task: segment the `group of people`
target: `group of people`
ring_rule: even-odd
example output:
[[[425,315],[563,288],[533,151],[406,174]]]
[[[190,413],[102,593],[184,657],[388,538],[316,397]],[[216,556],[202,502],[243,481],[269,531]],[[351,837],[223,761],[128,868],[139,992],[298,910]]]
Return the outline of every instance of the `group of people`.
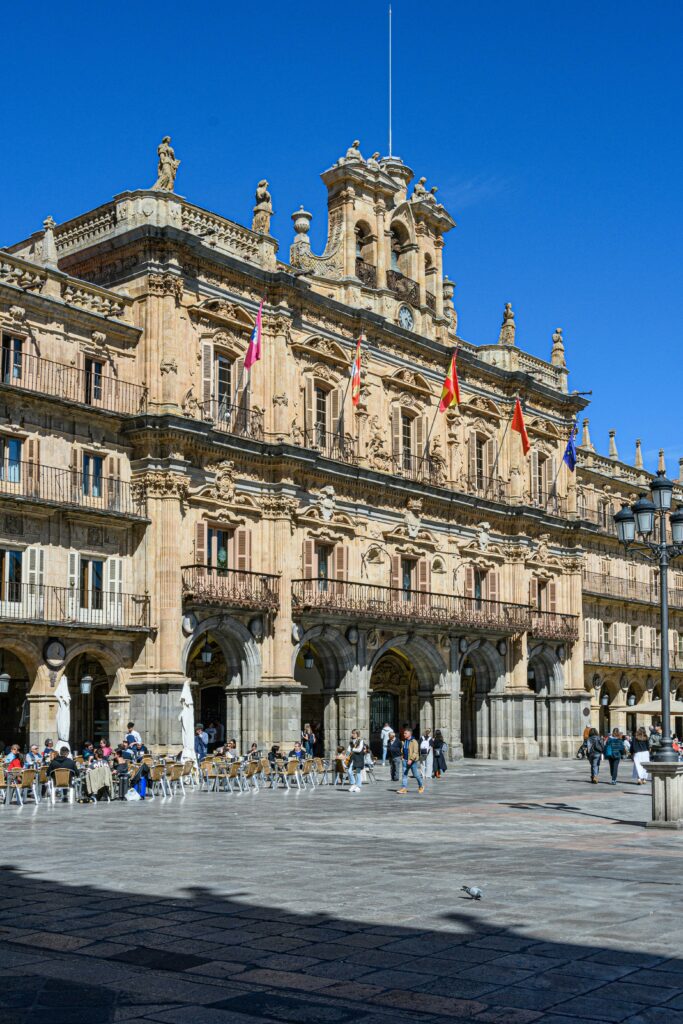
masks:
[[[441,732],[437,730],[434,734],[427,728],[418,740],[409,725],[403,725],[399,738],[387,722],[381,731],[382,749],[382,764],[390,763],[391,779],[401,784],[397,794],[407,795],[409,778],[413,778],[417,784],[419,794],[423,794],[426,779],[441,778],[447,770],[446,757],[447,746]],[[346,771],[350,782],[349,793],[361,793],[364,772],[375,764],[368,745],[362,737],[360,731],[355,729],[351,734],[348,744],[339,746],[336,753],[337,772]]]
[[[587,727],[584,733],[581,750],[590,762],[591,782],[597,784],[602,759],[608,762],[610,770],[610,781],[612,785],[617,785],[620,762],[630,756],[633,761],[632,780],[639,785],[645,785],[651,778],[645,767],[654,752],[661,743],[662,731],[659,726],[651,726],[649,732],[641,727],[629,735],[616,728],[602,737],[596,728]],[[679,755],[679,759],[683,759],[683,745],[675,738],[673,745]]]
[[[447,771],[447,744],[440,730],[425,729],[418,740],[414,739],[414,731],[407,726],[403,726],[400,738],[388,723],[385,723],[381,731],[382,753],[382,764],[390,763],[392,780],[397,781],[402,774],[401,762],[405,760],[404,750],[407,732],[418,746],[418,758],[421,774],[428,779],[441,779]]]

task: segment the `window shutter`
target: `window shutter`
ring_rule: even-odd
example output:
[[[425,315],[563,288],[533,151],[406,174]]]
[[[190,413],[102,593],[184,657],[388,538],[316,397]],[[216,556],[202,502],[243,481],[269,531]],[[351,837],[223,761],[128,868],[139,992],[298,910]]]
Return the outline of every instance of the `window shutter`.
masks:
[[[29,548],[27,552],[28,558],[28,593],[24,595],[23,601],[28,603],[27,611],[30,616],[35,617],[42,616],[44,612],[44,592],[43,588],[44,578],[44,550],[40,548]]]
[[[428,421],[426,416],[418,415],[414,421],[414,430],[415,448],[414,455],[420,467],[420,462],[425,456],[425,447],[428,434]]]
[[[532,502],[538,502],[540,498],[541,488],[539,462],[537,450],[532,450],[530,454],[531,494],[531,498]]]
[[[335,437],[340,437],[343,433],[344,428],[343,419],[343,391],[339,388],[333,388],[328,395],[328,403],[330,425],[330,429]]]
[[[589,643],[591,640],[591,621],[588,619],[584,619],[584,642]]]
[[[536,577],[532,577],[529,586],[529,602],[533,610],[538,610],[538,580]]]
[[[118,557],[111,557],[106,561],[107,582],[106,586],[108,597],[108,619],[109,623],[120,623],[122,615],[122,559]]]
[[[497,571],[493,570],[489,570],[486,575],[486,596],[489,601],[497,602],[499,599],[499,575]]]
[[[465,598],[474,598],[475,592],[475,584],[474,567],[468,565],[465,569]]]
[[[334,550],[334,576],[336,580],[345,581],[348,579],[348,562],[349,550],[346,545],[338,544]]]
[[[392,453],[396,467],[401,465],[401,411],[400,407],[394,406],[391,411],[391,421]]]
[[[428,558],[424,557],[418,560],[417,565],[417,590],[424,592],[430,592],[431,576],[431,566]]]
[[[34,496],[39,496],[40,492],[40,438],[29,438],[27,445],[27,490],[29,495]]]
[[[315,436],[315,388],[313,378],[307,377],[305,381],[304,394],[304,408],[305,418],[304,426],[306,437],[306,443],[310,445],[314,444]]]
[[[306,539],[303,545],[303,576],[307,579],[315,579],[315,547],[313,539]]]
[[[401,588],[401,560],[399,556],[395,555],[391,557],[390,578],[390,587],[397,590]]]
[[[477,438],[476,434],[473,430],[468,437],[468,476],[470,488],[476,488],[478,482],[477,479]]]
[[[232,370],[235,382],[235,396],[236,418],[238,421],[240,430],[246,431],[248,426],[248,417],[250,406],[250,373],[246,371],[244,366],[245,360],[242,355],[234,361]]]
[[[241,571],[251,571],[251,532],[249,529],[240,527],[235,532],[236,568]]]
[[[207,560],[206,540],[207,528],[207,523],[202,521],[196,524],[195,543],[195,563],[199,566],[198,573],[203,576]]]
[[[111,455],[107,460],[108,478],[106,482],[108,490],[108,505],[111,510],[121,510],[121,460],[119,456]]]
[[[76,619],[79,605],[78,580],[79,554],[74,551],[70,551],[68,557],[68,614],[70,619]]]
[[[70,469],[71,479],[71,489],[72,493],[71,498],[72,502],[79,503],[79,480],[81,460],[81,454],[76,447],[72,448]]]
[[[210,342],[202,342],[202,394],[203,416],[208,419],[213,417],[212,401],[213,395],[213,365],[214,361],[213,344]]]
[[[496,442],[495,438],[490,438],[486,443],[484,457],[484,472],[487,479],[487,484],[491,485],[496,457]]]
[[[548,478],[545,488],[548,498],[555,500],[554,499],[557,489],[556,481],[557,475],[557,463],[556,456],[552,455],[545,463]]]
[[[557,586],[556,581],[552,580],[547,583],[547,610],[551,613],[555,613],[557,609]]]

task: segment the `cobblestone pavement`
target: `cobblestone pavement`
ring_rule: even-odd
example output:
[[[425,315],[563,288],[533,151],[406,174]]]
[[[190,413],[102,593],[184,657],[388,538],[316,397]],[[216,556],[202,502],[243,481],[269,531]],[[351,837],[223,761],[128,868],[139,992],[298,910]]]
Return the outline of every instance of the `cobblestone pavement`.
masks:
[[[2,900],[0,918],[0,1024],[44,1020],[74,1024],[140,1020],[176,1024],[241,1024],[245,1022],[309,1022],[565,1024],[575,1021],[683,1024],[683,922],[680,877],[682,835],[646,829],[650,788],[631,785],[629,764],[618,787],[590,786],[584,763],[552,762],[529,764],[467,762],[452,766],[446,779],[401,798],[385,780],[357,795],[327,787],[305,793],[201,794],[150,803],[0,808],[3,837]],[[481,885],[485,899],[474,903],[459,891],[462,883]]]

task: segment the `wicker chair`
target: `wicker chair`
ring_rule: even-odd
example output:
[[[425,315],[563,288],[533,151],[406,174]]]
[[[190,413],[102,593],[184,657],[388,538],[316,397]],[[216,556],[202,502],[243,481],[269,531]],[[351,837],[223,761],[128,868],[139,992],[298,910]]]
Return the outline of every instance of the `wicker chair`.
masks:
[[[245,791],[249,791],[251,788],[255,792],[259,792],[258,779],[258,775],[260,771],[260,765],[258,761],[249,761],[244,767],[242,774],[242,779]]]
[[[283,779],[288,792],[292,787],[292,780],[296,783],[297,789],[300,791],[302,787],[300,767],[298,759],[294,758],[288,762],[284,770]]]
[[[18,806],[22,806],[23,802],[21,794],[21,790],[18,784],[18,777],[16,772],[6,772],[4,768],[0,768],[0,792],[4,792],[3,803],[5,806],[11,803],[13,794],[14,795]]]
[[[334,764],[334,776],[333,785],[342,785],[346,782],[350,783],[350,779],[347,767],[343,758],[336,758]]]
[[[40,801],[40,788],[38,784],[38,771],[34,769],[24,769],[21,773],[19,781],[19,785],[25,796],[28,790],[32,793],[36,806]]]
[[[316,786],[315,767],[312,759],[306,759],[301,767],[300,775],[303,788],[309,786],[313,790]]]
[[[239,763],[235,761],[230,764],[227,772],[226,781],[229,790],[232,794],[234,792],[233,785],[236,781],[238,792],[243,793],[243,787]]]
[[[168,785],[163,765],[152,765],[149,770],[147,795],[149,799],[154,799],[160,792],[163,798],[171,794]]]
[[[55,804],[57,791],[60,791],[63,796],[67,796],[70,803],[74,802],[73,774],[69,769],[63,768],[57,768],[50,776],[50,796],[52,804]]]

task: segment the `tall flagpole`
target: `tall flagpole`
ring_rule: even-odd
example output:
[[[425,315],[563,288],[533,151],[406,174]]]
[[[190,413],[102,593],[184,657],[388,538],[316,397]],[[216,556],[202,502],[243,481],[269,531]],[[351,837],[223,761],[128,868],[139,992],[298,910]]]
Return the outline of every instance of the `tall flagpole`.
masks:
[[[388,85],[388,156],[392,157],[393,154],[392,149],[392,7],[389,3],[388,20],[389,44],[389,53],[388,76],[389,80]]]
[[[496,457],[491,471],[491,475],[487,484],[484,497],[487,497],[490,489],[495,479],[495,474],[500,458],[501,453],[503,449],[505,439],[510,427],[513,418],[510,415],[501,439],[497,447]]]
[[[558,497],[556,489],[558,479],[563,467],[566,463],[564,457],[567,451],[567,445],[574,435],[577,426],[575,421],[573,422],[570,429],[570,434],[561,459],[560,464],[552,484],[548,497],[549,501],[553,497],[553,493],[555,494],[556,512],[558,505]]]

